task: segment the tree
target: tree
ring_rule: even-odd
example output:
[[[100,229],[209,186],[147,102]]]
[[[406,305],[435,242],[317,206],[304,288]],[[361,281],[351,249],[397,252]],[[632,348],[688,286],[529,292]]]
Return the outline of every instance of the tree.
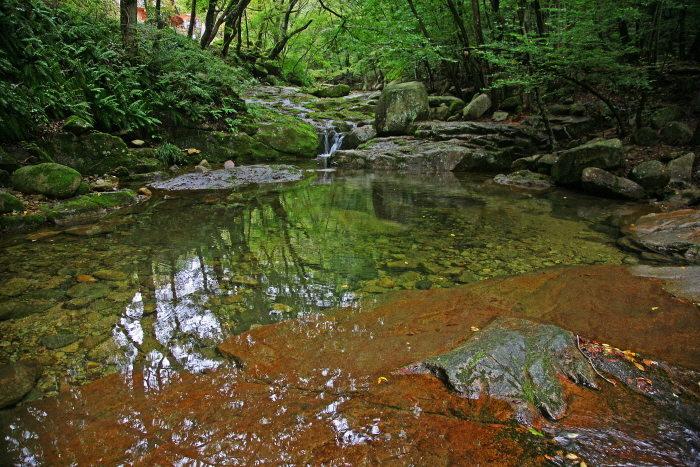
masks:
[[[136,34],[135,30],[135,26],[137,22],[137,0],[120,0],[120,21],[123,45],[124,49],[132,52],[135,45],[135,38]]]

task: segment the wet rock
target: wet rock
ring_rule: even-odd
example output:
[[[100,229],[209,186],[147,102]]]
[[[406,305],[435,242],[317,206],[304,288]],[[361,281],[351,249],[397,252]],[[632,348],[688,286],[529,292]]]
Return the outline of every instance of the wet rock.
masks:
[[[620,140],[616,139],[604,140],[593,141],[569,150],[563,151],[558,154],[558,158],[551,168],[551,173],[555,183],[566,184],[576,183],[581,181],[581,177],[585,168],[592,167],[603,169],[609,169],[618,167],[622,164],[624,152]]]
[[[80,225],[67,228],[64,232],[65,233],[70,235],[88,237],[107,234],[112,232],[116,230],[116,226],[114,224],[101,222],[96,224],[86,225]]]
[[[70,334],[56,334],[43,337],[41,341],[43,345],[47,348],[51,350],[58,349],[69,345],[77,341],[78,337],[74,335]]]
[[[401,144],[396,144],[392,142],[380,142],[365,149],[343,150],[334,152],[329,158],[329,163],[338,167],[383,169],[390,170],[448,171],[453,170],[467,158],[474,158],[474,161],[481,161],[482,151],[442,142],[417,141],[409,146]]]
[[[480,277],[470,271],[464,271],[454,280],[457,282],[466,284],[478,281]]]
[[[507,175],[500,174],[495,176],[493,180],[498,184],[512,186],[516,186],[529,189],[544,190],[551,188],[553,185],[551,178],[547,175],[526,170],[520,170]]]
[[[233,169],[235,166],[234,162],[230,160],[228,160],[224,162],[224,168],[227,169]]]
[[[91,350],[87,353],[87,357],[91,360],[106,363],[111,362],[119,352],[119,348],[114,339],[110,337],[93,346]]]
[[[140,188],[139,188],[137,193],[140,195],[148,197],[152,196],[152,192],[147,188],[146,187],[142,187]]]
[[[209,170],[213,169],[212,168],[210,164],[206,159],[202,159],[197,165]]]
[[[0,213],[10,213],[14,211],[24,211],[25,207],[23,203],[18,199],[8,193],[0,193]]]
[[[491,100],[487,94],[482,93],[474,97],[470,103],[463,109],[462,114],[463,118],[467,120],[475,120],[479,118],[487,112],[491,107]]]
[[[195,173],[202,174],[210,172],[210,169],[200,165],[197,165],[195,168]]]
[[[451,113],[456,113],[460,112],[466,104],[463,100],[453,96],[428,96],[428,103],[431,108],[437,108],[443,105],[447,107]]]
[[[451,389],[468,398],[477,399],[486,395],[507,401],[514,405],[517,412],[528,421],[533,419],[537,410],[549,418],[556,420],[562,418],[566,413],[567,405],[559,374],[576,383],[591,387],[597,387],[593,370],[577,348],[576,337],[572,333],[551,325],[545,325],[514,318],[500,317],[481,331],[469,338],[467,343],[444,354],[412,364],[401,369],[409,373],[430,373],[442,380]]]
[[[678,188],[674,188],[670,186],[666,187],[662,192],[663,200],[663,205],[671,209],[679,209],[684,207],[697,205],[700,201],[700,188],[690,184],[688,184]]]
[[[687,209],[664,213],[653,213],[641,217],[632,225],[626,227],[622,230],[633,243],[651,251],[661,254],[680,262],[700,263],[700,237],[697,232],[700,227],[700,212],[692,209]]]
[[[646,190],[654,191],[663,188],[670,182],[671,178],[664,165],[658,161],[647,161],[633,167],[628,177],[633,181],[637,183]]]
[[[23,397],[32,390],[43,371],[41,364],[33,361],[21,361],[16,363],[4,364],[0,364],[0,409],[11,406],[21,401]]]
[[[65,294],[72,298],[81,298],[86,297],[94,300],[105,297],[109,291],[108,286],[97,283],[92,283],[88,282],[86,283],[79,283],[69,289]]]
[[[376,137],[377,133],[372,125],[363,125],[365,126],[358,127],[346,134],[342,142],[341,149],[345,150],[350,149],[354,149]]]
[[[385,278],[382,278],[377,281],[377,285],[386,289],[390,289],[396,287],[396,282],[388,277],[383,277]]]
[[[659,135],[656,131],[649,127],[643,127],[636,130],[635,131],[632,136],[632,141],[636,144],[640,146],[653,146],[659,143],[661,139]]]
[[[582,173],[581,182],[584,190],[597,196],[636,200],[643,199],[646,195],[645,190],[638,184],[628,179],[622,177],[618,177],[602,169],[591,167],[586,167]]]
[[[71,197],[76,191],[82,182],[82,177],[80,173],[69,167],[60,164],[50,163],[45,163],[32,166],[25,166],[15,171],[13,178],[13,184],[15,189],[25,194],[42,194],[54,198],[61,199]]]
[[[110,179],[97,179],[91,186],[92,191],[99,192],[106,192],[115,191],[119,184],[119,179],[115,178]]]
[[[380,97],[375,115],[375,128],[380,136],[395,135],[405,135],[409,133],[409,129],[415,121],[427,120],[429,116],[429,108],[427,92],[424,85],[419,82],[410,82],[408,83],[389,85],[384,88]]]
[[[155,189],[171,191],[178,190],[195,190],[226,189],[245,184],[254,183],[276,183],[303,180],[303,173],[295,167],[284,165],[251,165],[229,169],[214,170],[210,172],[201,174],[193,173],[185,174],[163,182],[153,183],[147,186]]]
[[[428,274],[437,274],[444,269],[441,265],[431,262],[421,262],[420,267],[422,271]]]
[[[450,112],[447,106],[443,105],[439,107],[430,109],[430,119],[435,120],[446,121],[450,116]]]
[[[421,281],[416,281],[415,286],[416,290],[428,290],[432,288],[433,284],[431,281],[427,280],[419,280]]]
[[[684,146],[689,145],[693,137],[693,133],[687,125],[681,122],[671,122],[665,125],[661,133],[662,140],[666,143],[673,146]]]

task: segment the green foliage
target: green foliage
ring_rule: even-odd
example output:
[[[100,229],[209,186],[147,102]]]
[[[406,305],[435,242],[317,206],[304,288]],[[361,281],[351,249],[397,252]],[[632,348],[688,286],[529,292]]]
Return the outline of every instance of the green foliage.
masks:
[[[164,143],[156,149],[155,158],[164,163],[169,164],[183,164],[188,162],[186,157],[183,153],[176,145],[168,143]]]
[[[118,22],[107,17],[104,3],[96,0],[74,0],[61,7],[51,7],[39,0],[0,0],[0,27],[3,32],[0,38],[0,141],[26,140],[36,136],[54,120],[76,115],[91,123],[100,131],[135,130],[151,131],[162,123],[181,125],[207,123],[221,129],[231,128],[233,120],[245,118],[245,105],[235,92],[245,80],[241,73],[210,54],[199,49],[196,43],[168,28],[161,30],[145,27],[139,28],[136,48],[127,55],[122,49]]]

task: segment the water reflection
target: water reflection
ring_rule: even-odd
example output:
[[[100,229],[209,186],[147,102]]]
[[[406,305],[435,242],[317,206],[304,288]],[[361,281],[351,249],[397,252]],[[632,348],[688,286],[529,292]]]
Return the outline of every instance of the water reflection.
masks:
[[[145,367],[149,387],[161,387],[175,371],[203,372],[217,368],[223,361],[214,348],[224,339],[255,326],[318,313],[353,303],[358,297],[404,289],[449,287],[501,275],[516,274],[558,264],[620,264],[625,258],[609,233],[591,230],[589,226],[608,217],[621,204],[558,191],[542,194],[523,193],[497,186],[480,177],[458,177],[451,173],[419,174],[313,171],[302,181],[280,185],[240,187],[233,191],[155,193],[152,199],[129,210],[118,211],[102,221],[112,227],[99,237],[53,236],[28,244],[25,235],[17,234],[0,261],[0,279],[28,278],[25,292],[0,298],[10,317],[24,318],[0,322],[0,329],[13,340],[0,348],[1,361],[27,358],[41,352],[48,368],[40,386],[45,394],[58,391],[58,380],[78,385],[113,371],[128,373]],[[39,344],[44,337],[59,333],[74,335],[78,339],[73,348],[45,349]],[[119,348],[104,359],[107,337]]]

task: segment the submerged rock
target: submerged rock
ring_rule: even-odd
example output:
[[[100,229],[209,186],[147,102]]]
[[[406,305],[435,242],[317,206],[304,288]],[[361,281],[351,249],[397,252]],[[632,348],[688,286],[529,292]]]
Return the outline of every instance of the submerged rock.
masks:
[[[559,375],[565,376],[575,383],[591,387],[597,387],[593,370],[577,348],[576,335],[555,326],[540,324],[515,318],[500,317],[469,339],[467,343],[444,354],[404,367],[401,372],[414,373],[430,373],[442,380],[449,388],[468,398],[477,399],[486,395],[505,400],[514,405],[517,412],[527,420],[533,419],[536,410],[555,420],[565,416],[567,405]]]
[[[22,400],[23,397],[33,389],[43,370],[41,364],[31,361],[23,361],[14,363],[0,365],[0,409],[13,405]]]

